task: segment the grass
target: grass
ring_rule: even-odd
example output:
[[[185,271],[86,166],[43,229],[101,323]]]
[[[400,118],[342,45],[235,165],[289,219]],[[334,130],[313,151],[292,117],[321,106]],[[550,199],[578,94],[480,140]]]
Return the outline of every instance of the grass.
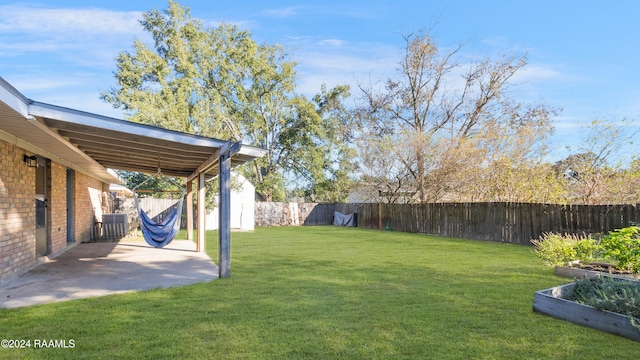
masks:
[[[25,308],[0,310],[0,339],[74,339],[75,347],[71,349],[0,349],[0,358],[119,358],[312,359],[567,359],[638,358],[637,342],[535,313],[532,309],[533,292],[567,282],[556,276],[536,258],[532,248],[511,245],[400,233],[323,226],[318,227],[259,228],[253,233],[232,233],[232,273],[231,278],[177,288],[162,289]],[[211,231],[208,235],[207,253],[217,260],[217,234]]]

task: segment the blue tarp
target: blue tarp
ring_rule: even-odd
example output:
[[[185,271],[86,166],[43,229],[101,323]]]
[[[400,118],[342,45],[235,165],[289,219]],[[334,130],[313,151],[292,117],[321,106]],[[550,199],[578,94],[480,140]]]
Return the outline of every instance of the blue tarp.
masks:
[[[333,224],[339,226],[348,226],[353,227],[357,226],[357,213],[347,214],[343,214],[339,212],[334,212],[334,220]]]

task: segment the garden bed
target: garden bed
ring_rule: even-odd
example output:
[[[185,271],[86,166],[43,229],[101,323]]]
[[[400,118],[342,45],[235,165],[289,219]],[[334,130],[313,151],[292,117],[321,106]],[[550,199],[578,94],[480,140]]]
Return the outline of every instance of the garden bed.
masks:
[[[584,264],[578,261],[570,263],[570,266],[556,266],[554,272],[557,276],[576,279],[581,279],[586,277],[592,279],[598,276],[604,275],[613,277],[629,279],[630,278],[640,279],[640,274],[634,274],[629,271],[622,271],[617,269],[610,264],[602,263],[598,263]]]
[[[534,294],[533,309],[538,312],[560,319],[566,320],[571,322],[628,338],[636,341],[640,341],[640,331],[633,327],[628,316],[604,310],[599,310],[593,307],[577,303],[568,299],[573,294],[574,283],[567,284],[539,291]]]

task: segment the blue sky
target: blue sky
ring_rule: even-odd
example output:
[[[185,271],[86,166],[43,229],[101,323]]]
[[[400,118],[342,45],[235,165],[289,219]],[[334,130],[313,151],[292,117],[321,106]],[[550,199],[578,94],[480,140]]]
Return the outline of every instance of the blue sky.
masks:
[[[464,53],[471,57],[486,57],[504,53],[515,54],[528,53],[530,63],[517,77],[511,91],[514,98],[527,102],[542,101],[563,110],[554,120],[556,131],[553,143],[558,158],[565,153],[565,144],[576,149],[581,138],[586,136],[583,126],[596,118],[612,121],[640,118],[640,21],[640,2],[632,1],[548,0],[496,1],[335,1],[208,1],[184,0],[179,3],[191,9],[192,16],[212,27],[222,22],[233,23],[250,31],[256,41],[283,44],[298,63],[298,92],[311,96],[318,92],[322,83],[332,86],[393,77],[404,45],[400,34],[428,28],[440,46],[446,48],[465,42]],[[60,1],[25,2],[0,1],[0,75],[28,97],[36,100],[121,118],[121,113],[99,99],[99,94],[115,84],[113,74],[116,54],[130,49],[134,38],[149,40],[138,24],[141,14],[153,8],[167,9],[168,1]],[[629,147],[621,157],[630,156],[634,149]]]

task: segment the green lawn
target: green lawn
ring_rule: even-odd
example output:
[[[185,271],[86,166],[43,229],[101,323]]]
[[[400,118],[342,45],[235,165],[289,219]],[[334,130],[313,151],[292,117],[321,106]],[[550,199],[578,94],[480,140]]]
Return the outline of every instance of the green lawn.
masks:
[[[319,359],[639,359],[640,343],[532,312],[533,293],[568,281],[553,275],[552,269],[543,266],[529,247],[390,232],[321,226],[315,227],[260,228],[250,233],[232,233],[232,278],[178,288],[155,290],[18,309],[0,310],[0,339],[74,339],[75,347],[71,349],[0,349],[0,358],[105,358]],[[217,234],[211,231],[207,243],[210,256],[217,260]]]

